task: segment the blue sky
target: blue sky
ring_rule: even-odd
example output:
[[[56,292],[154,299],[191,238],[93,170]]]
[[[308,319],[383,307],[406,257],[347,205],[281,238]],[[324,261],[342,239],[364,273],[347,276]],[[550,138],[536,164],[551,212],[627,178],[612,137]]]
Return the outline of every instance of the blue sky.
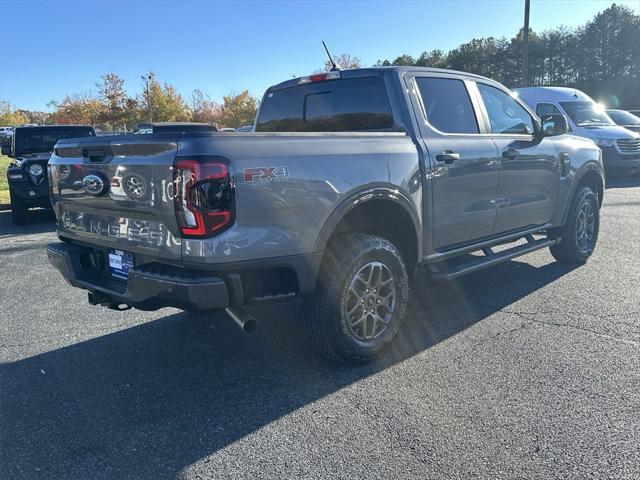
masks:
[[[325,59],[320,41],[325,40],[334,54],[347,53],[357,56],[367,65],[405,53],[417,56],[423,51],[438,48],[446,51],[475,37],[514,35],[522,25],[524,0],[320,1],[252,1],[128,0],[38,1],[0,0],[0,98],[19,108],[47,110],[46,103],[72,93],[93,92],[101,74],[113,72],[125,77],[125,87],[131,95],[142,89],[141,74],[153,70],[160,81],[173,83],[186,98],[194,88],[200,88],[216,101],[229,91],[247,89],[259,96],[269,85],[291,77],[308,74],[322,65]],[[531,0],[531,27],[537,31],[561,25],[574,26],[583,24],[595,14],[611,5],[612,0]],[[615,0],[640,12],[640,0]]]

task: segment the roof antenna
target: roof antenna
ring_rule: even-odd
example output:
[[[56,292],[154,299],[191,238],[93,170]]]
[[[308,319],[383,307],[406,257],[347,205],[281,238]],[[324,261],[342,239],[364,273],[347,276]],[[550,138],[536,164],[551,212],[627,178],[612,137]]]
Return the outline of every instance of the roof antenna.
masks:
[[[335,62],[328,49],[324,41],[322,41],[323,46],[329,58],[330,64],[331,62],[332,67],[330,71],[340,71],[341,69]]]

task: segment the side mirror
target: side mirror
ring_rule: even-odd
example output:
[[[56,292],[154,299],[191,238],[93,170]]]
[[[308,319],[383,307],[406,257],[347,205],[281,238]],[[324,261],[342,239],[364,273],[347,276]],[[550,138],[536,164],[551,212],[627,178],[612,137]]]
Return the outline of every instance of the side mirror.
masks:
[[[553,136],[565,134],[568,132],[568,124],[566,119],[564,115],[558,114],[551,115],[545,115],[541,117],[542,135],[545,136]]]
[[[3,145],[1,148],[1,154],[4,155],[8,156],[12,156],[12,149],[10,145]]]

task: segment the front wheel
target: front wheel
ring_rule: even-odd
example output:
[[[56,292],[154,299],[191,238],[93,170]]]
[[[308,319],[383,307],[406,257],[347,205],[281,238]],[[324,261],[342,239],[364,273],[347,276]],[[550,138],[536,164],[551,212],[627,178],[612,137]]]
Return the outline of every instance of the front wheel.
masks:
[[[584,264],[594,251],[598,239],[600,214],[598,196],[590,187],[585,186],[579,189],[574,198],[565,225],[552,232],[554,236],[563,238],[561,242],[550,247],[550,251],[556,260],[562,263],[573,264]]]
[[[402,255],[392,243],[382,237],[363,234],[345,234],[333,240],[327,249],[320,273],[317,291],[304,302],[306,317],[312,342],[319,353],[332,360],[353,363],[365,362],[377,356],[396,336],[406,312],[409,291],[408,276]]]

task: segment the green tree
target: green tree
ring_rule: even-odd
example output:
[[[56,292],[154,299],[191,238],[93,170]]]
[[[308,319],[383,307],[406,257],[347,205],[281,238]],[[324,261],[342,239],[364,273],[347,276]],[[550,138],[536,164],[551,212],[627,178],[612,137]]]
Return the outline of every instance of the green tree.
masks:
[[[237,128],[244,125],[253,124],[257,112],[258,100],[250,95],[248,91],[245,90],[238,94],[232,93],[223,97],[223,102],[221,109],[220,121],[223,126]]]
[[[29,123],[28,118],[25,114],[18,110],[13,110],[9,102],[0,102],[0,126],[17,126]]]
[[[392,65],[397,66],[411,66],[415,65],[415,59],[411,56],[407,54],[403,54],[395,59],[392,63]]]
[[[575,87],[600,100],[606,99],[609,105],[624,108],[640,108],[640,16],[627,7],[614,4],[601,12],[583,27],[572,29],[561,27],[539,33],[529,30],[529,85],[547,85]],[[377,61],[377,66],[400,65],[435,66],[465,71],[490,77],[510,87],[520,86],[521,78],[521,62],[523,46],[523,30],[512,38],[487,38],[473,39],[445,53],[438,50],[423,52],[415,62],[410,55],[405,54],[392,61],[386,59]]]
[[[417,66],[423,67],[440,68],[446,68],[447,64],[447,59],[445,53],[441,50],[435,49],[428,52],[426,51],[421,54],[414,64]]]
[[[187,106],[183,98],[172,84],[165,83],[162,85],[157,81],[153,72],[150,72],[151,79],[147,91],[146,84],[141,96],[140,103],[146,106],[150,111],[153,122],[189,121],[189,114]]]

